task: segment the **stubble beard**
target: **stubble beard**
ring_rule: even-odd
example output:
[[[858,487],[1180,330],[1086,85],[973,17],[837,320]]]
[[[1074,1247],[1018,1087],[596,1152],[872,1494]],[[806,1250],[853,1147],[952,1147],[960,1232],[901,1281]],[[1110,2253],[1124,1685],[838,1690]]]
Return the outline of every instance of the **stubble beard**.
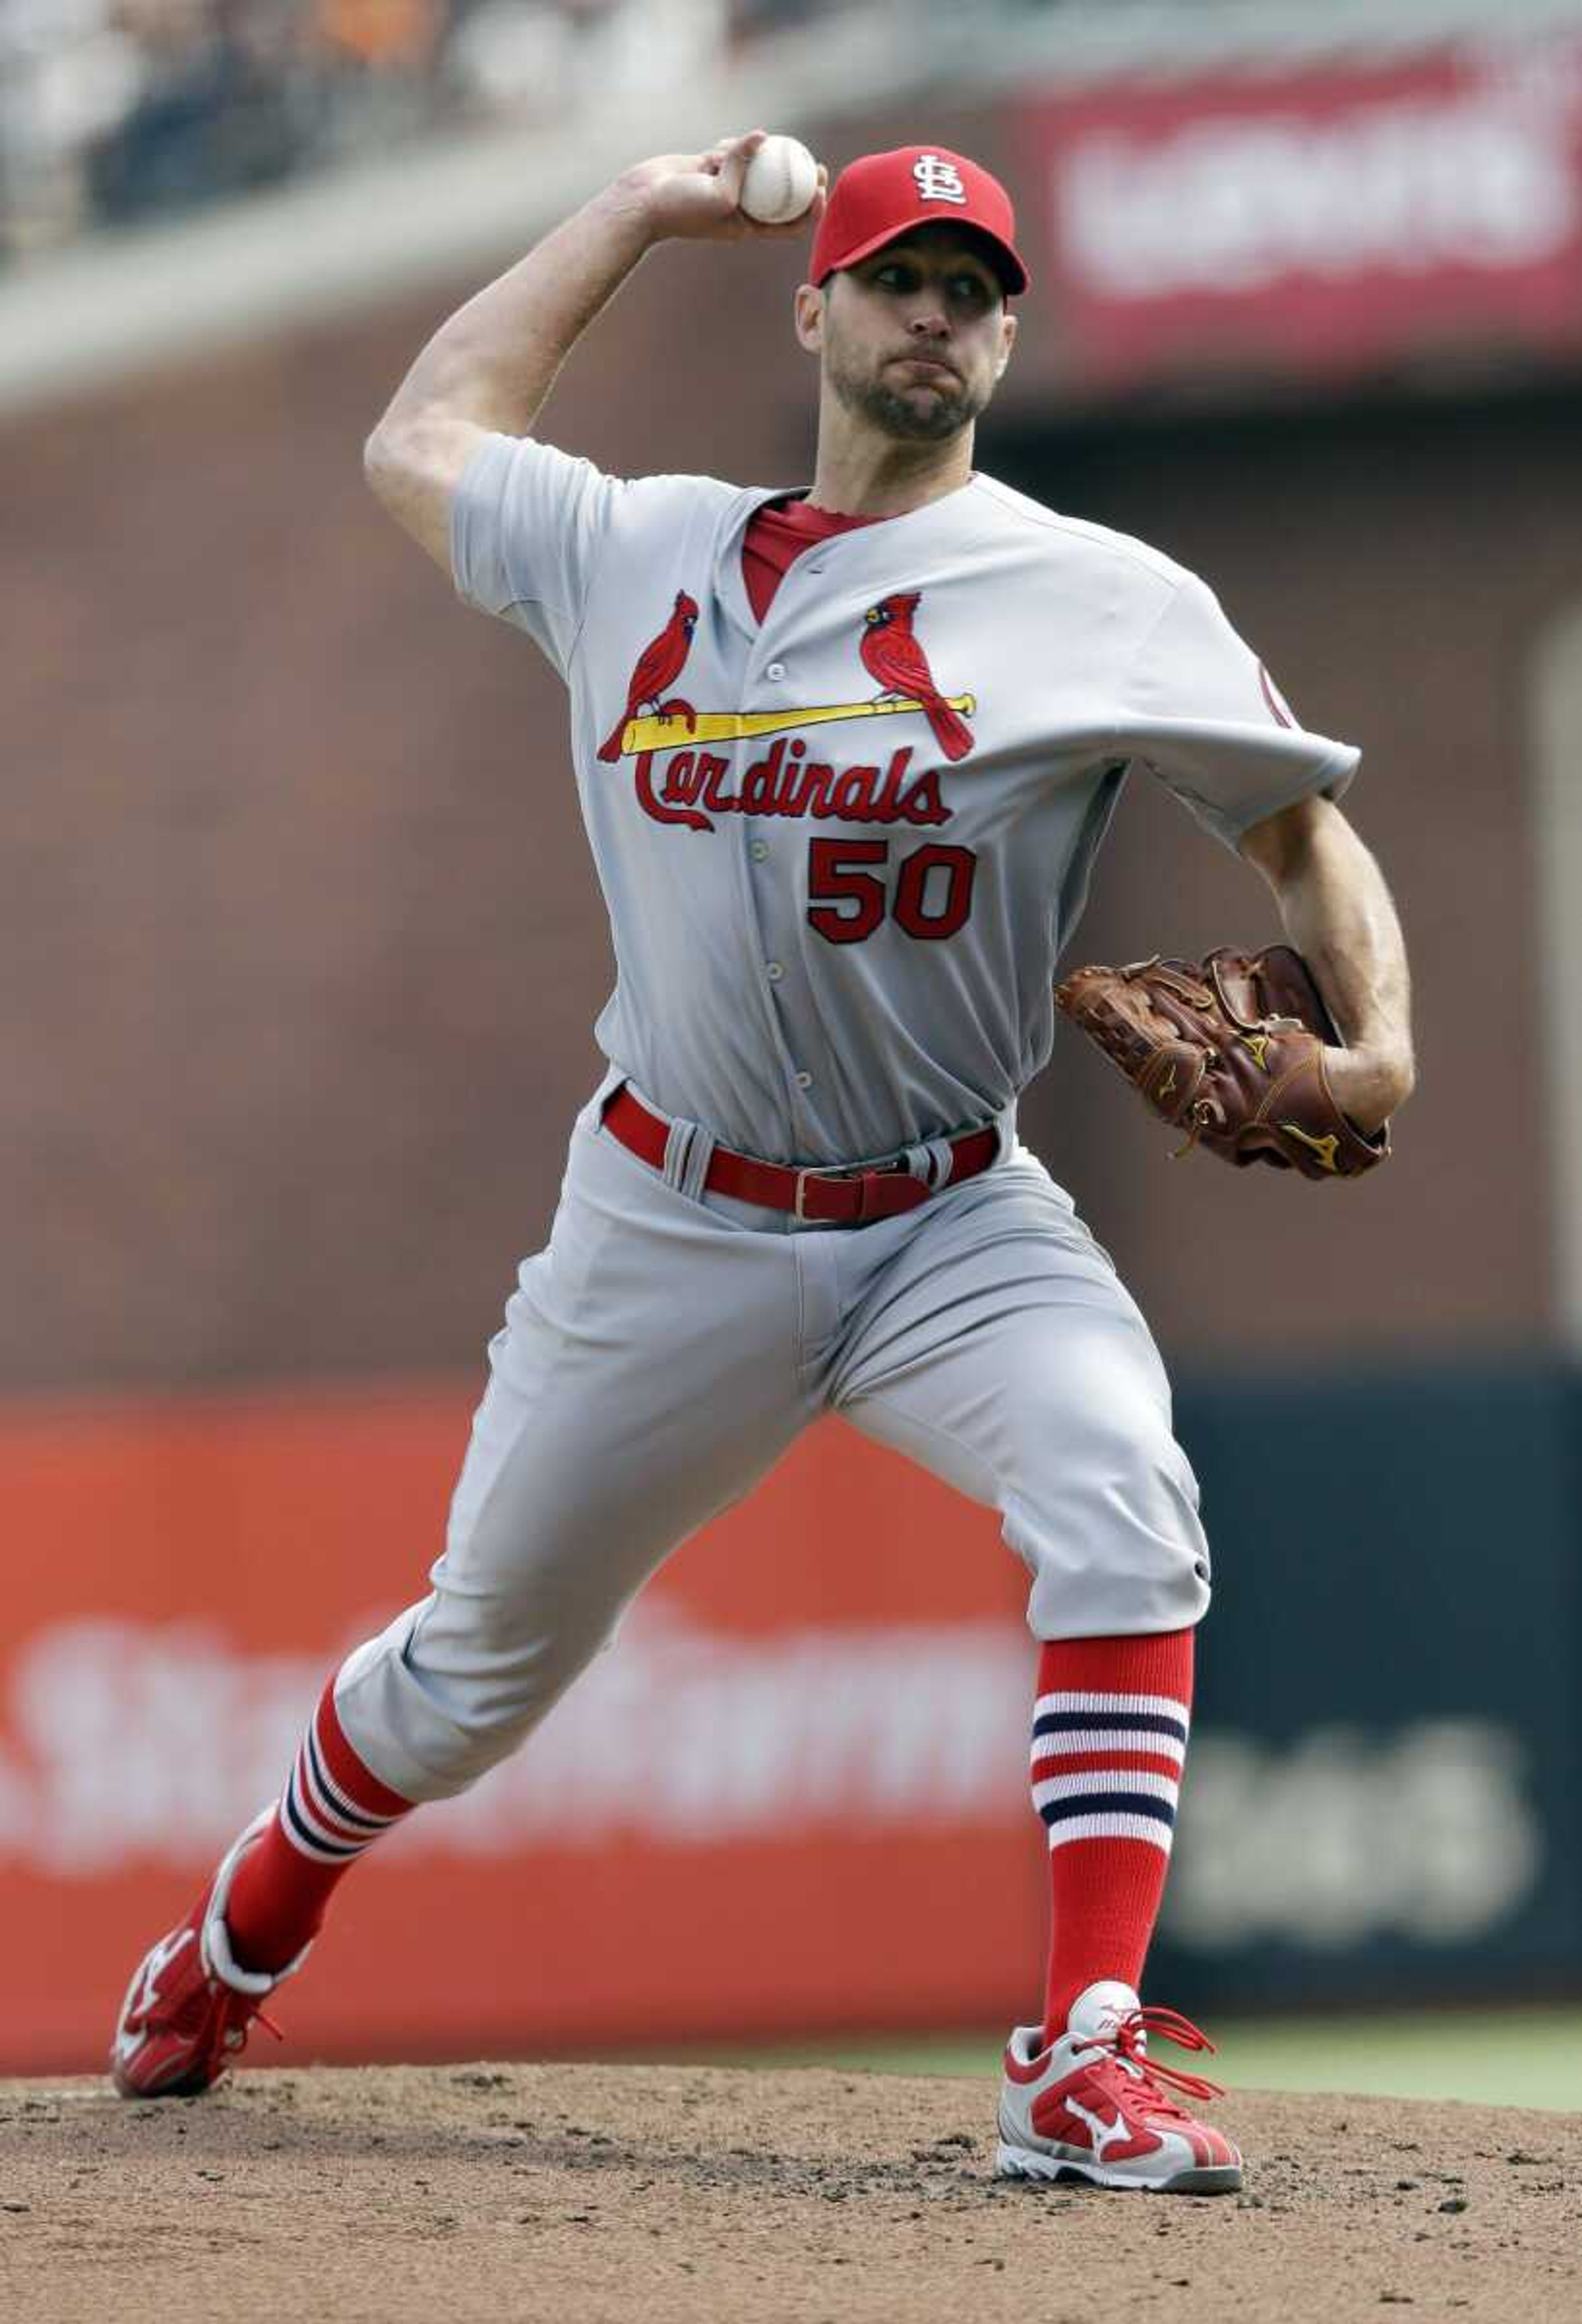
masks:
[[[831,352],[828,366],[829,382],[841,405],[893,439],[915,442],[945,442],[971,425],[987,404],[988,395],[975,395],[963,380],[956,379],[915,389],[908,394],[888,388],[880,376],[860,374]]]

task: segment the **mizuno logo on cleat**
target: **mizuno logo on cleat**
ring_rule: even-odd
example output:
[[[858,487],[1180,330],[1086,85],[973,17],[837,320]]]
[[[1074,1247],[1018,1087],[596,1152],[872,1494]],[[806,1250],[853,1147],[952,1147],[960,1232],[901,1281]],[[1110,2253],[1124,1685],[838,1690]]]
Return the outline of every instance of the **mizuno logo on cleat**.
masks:
[[[1130,2136],[1130,2130],[1118,2107],[1113,2122],[1107,2122],[1073,2098],[1068,2097],[1064,2101],[1068,2112],[1084,2124],[1090,2131],[1095,2161],[1101,2161],[1108,2147]]]
[[[135,1988],[129,1999],[124,2016],[128,2019],[146,2016],[159,1997],[158,1980],[163,1971],[196,1935],[192,1927],[187,1927],[155,1946],[143,1962]]]

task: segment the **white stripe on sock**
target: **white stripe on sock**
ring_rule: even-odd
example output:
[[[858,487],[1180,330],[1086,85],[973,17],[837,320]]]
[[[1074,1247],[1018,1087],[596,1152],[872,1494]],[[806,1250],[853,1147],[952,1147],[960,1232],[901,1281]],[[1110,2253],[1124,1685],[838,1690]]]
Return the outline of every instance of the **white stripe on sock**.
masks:
[[[1173,1777],[1126,1769],[1118,1769],[1052,1777],[1035,1784],[1032,1788],[1034,1805],[1041,1810],[1046,1803],[1090,1794],[1099,1800],[1120,1793],[1160,1798],[1174,1808],[1179,1799],[1179,1784]]]
[[[1047,1828],[1051,1850],[1072,1841],[1126,1838],[1147,1841],[1160,1848],[1167,1857],[1171,1852],[1172,1827],[1153,1817],[1121,1814],[1097,1813],[1064,1819]]]
[[[1046,1713],[1066,1713],[1077,1711],[1129,1712],[1173,1718],[1186,1725],[1190,1723],[1189,1706],[1174,1699],[1154,1695],[1062,1691],[1039,1696],[1035,1706],[1035,1719]]]
[[[1180,1766],[1184,1764],[1185,1747],[1181,1738],[1147,1729],[1126,1730],[1070,1730],[1034,1737],[1030,1751],[1030,1764],[1035,1766],[1046,1760],[1101,1752],[1166,1758]]]

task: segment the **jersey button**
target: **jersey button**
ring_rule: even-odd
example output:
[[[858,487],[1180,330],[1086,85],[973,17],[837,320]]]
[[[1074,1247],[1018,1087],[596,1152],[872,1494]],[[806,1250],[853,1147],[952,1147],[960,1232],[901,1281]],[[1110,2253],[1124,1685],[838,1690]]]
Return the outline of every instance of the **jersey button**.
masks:
[[[778,660],[768,664],[765,676],[770,680],[777,682],[782,681],[786,676],[786,666]]]
[[[766,973],[771,982],[777,982],[783,978],[785,972],[783,964],[776,961],[771,961],[767,964]]]
[[[767,844],[759,839],[750,844],[750,853],[752,860],[760,862],[768,859],[768,850]]]
[[[806,1091],[812,1087],[814,1076],[808,1072],[802,1070],[797,1072],[795,1078],[798,1090]]]

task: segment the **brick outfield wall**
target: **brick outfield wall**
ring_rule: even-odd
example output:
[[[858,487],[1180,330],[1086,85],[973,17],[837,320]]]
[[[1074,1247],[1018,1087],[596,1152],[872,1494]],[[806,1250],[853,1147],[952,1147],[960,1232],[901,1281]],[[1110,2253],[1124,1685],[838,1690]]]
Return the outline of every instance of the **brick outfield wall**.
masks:
[[[611,975],[607,939],[564,767],[562,697],[525,641],[464,612],[363,493],[360,440],[445,300],[270,348],[11,428],[0,439],[0,571],[8,625],[0,715],[14,802],[0,847],[13,1002],[0,1033],[0,1205],[13,1224],[0,1318],[0,1392],[474,1368],[520,1254],[546,1231],[569,1118],[597,1069],[588,1031]],[[1040,420],[1035,370],[984,431],[983,464],[1066,506],[1140,532],[1205,571],[1311,724],[1366,745],[1355,813],[1398,887],[1417,964],[1424,1081],[1393,1167],[1359,1189],[1318,1191],[1166,1162],[1164,1142],[1069,1036],[1025,1111],[1032,1139],[1073,1186],[1174,1356],[1205,1360],[1533,1340],[1547,1328],[1547,1222],[1536,1046],[1510,1028],[1534,1020],[1520,663],[1547,613],[1582,588],[1582,446],[1559,404],[1054,435]],[[696,467],[795,483],[809,467],[812,374],[788,338],[792,256],[671,251],[647,265],[568,369],[546,425],[613,468]],[[1262,888],[1139,781],[1112,835],[1079,950],[1102,958],[1274,933]],[[1470,1084],[1508,1141],[1497,1188],[1467,1127]]]

